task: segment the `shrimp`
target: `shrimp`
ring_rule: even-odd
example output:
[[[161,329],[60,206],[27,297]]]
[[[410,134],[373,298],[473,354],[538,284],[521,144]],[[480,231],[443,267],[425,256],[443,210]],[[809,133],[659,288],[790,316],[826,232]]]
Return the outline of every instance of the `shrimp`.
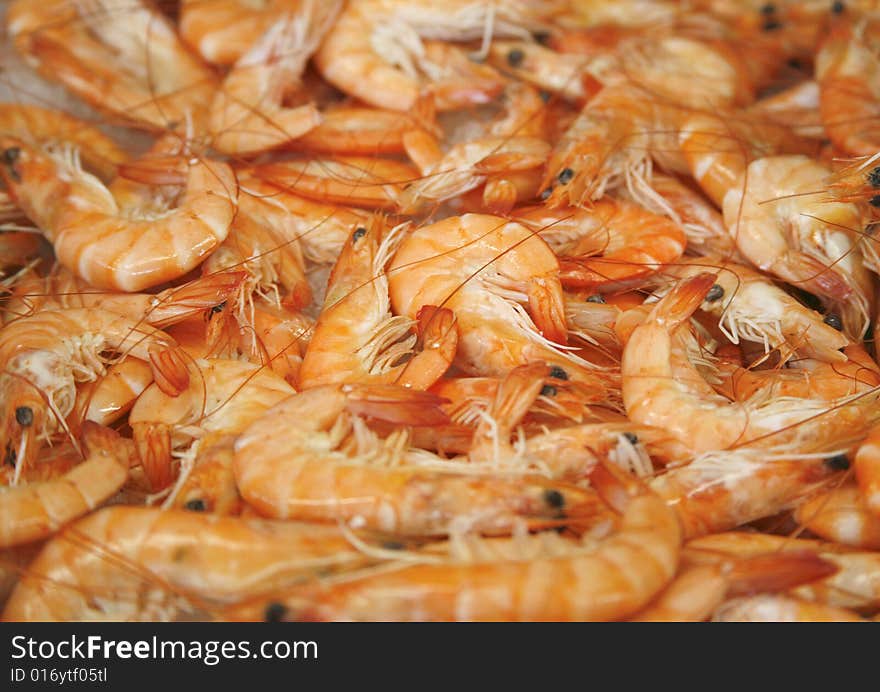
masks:
[[[678,224],[633,204],[603,199],[586,209],[547,210],[542,207],[520,210],[512,218],[536,232],[548,241],[560,257],[560,276],[563,286],[597,292],[609,292],[638,285],[648,276],[679,259],[686,248],[686,236]]]
[[[13,104],[5,103],[0,105],[0,133],[23,140],[33,145],[51,148],[65,145],[75,147],[84,166],[103,180],[109,181],[116,175],[118,166],[128,160],[128,155],[118,144],[90,122],[77,118],[62,111],[29,104]]]
[[[824,139],[825,131],[819,114],[820,92],[818,83],[813,80],[805,80],[774,94],[759,99],[746,110],[751,115],[758,116],[771,122],[791,129],[797,135],[813,139]]]
[[[865,506],[877,516],[880,517],[880,426],[875,426],[869,433],[867,437],[860,446],[854,458],[854,468],[857,481]]]
[[[148,363],[135,359],[126,359],[109,367],[106,374],[96,381],[84,383],[77,388],[77,398],[74,409],[69,417],[69,422],[84,421],[93,421],[101,425],[109,425],[119,419],[129,411],[137,399],[153,382],[153,373]]]
[[[131,317],[138,316],[148,324],[160,329],[201,314],[225,302],[238,288],[244,277],[244,272],[221,272],[162,291],[156,294],[139,293],[119,293],[96,289],[65,268],[57,265],[46,277],[31,277],[19,282],[6,306],[7,322],[32,315],[42,310],[62,310],[84,308],[96,308]]]
[[[557,547],[555,554],[488,560],[449,561],[402,566],[398,570],[358,577],[357,573],[333,583],[295,589],[276,601],[284,606],[285,620],[497,621],[602,620],[626,619],[641,610],[671,581],[676,571],[681,538],[678,523],[670,509],[636,480],[608,466],[600,466],[592,473],[592,482],[607,503],[622,514],[618,530],[597,545]],[[523,538],[521,544],[540,547],[541,535]]]
[[[257,4],[251,0],[183,0],[180,4],[179,33],[182,39],[189,45],[206,61],[218,65],[231,65],[241,58],[277,19],[281,12],[295,10],[300,4],[300,0],[260,0]]]
[[[731,557],[748,558],[757,555],[786,552],[805,553],[811,552],[837,568],[837,572],[820,580],[792,589],[791,594],[797,597],[835,607],[872,610],[880,606],[880,553],[855,551],[839,544],[807,539],[801,539],[748,532],[733,532],[707,535],[687,542],[684,550],[683,561],[695,564],[711,563]]]
[[[502,376],[512,367],[539,360],[556,366],[573,379],[595,385],[597,398],[604,396],[604,388],[590,364],[560,347],[566,340],[564,303],[555,255],[543,240],[520,224],[490,215],[467,214],[418,228],[404,238],[389,268],[389,289],[394,312],[414,318],[425,304],[446,307],[455,313],[459,331],[458,350],[454,364],[470,375]],[[521,305],[529,305],[528,314]]]
[[[213,147],[228,155],[250,155],[283,145],[315,128],[322,120],[320,112],[314,104],[308,103],[289,108],[282,105],[285,98],[301,90],[299,82],[308,60],[332,25],[342,6],[341,0],[318,2],[306,0],[297,11],[279,15],[269,28],[235,64],[216,94],[211,106],[210,123]]]
[[[344,245],[356,228],[366,226],[373,216],[369,211],[314,200],[295,194],[284,186],[278,187],[253,176],[253,171],[239,170],[238,174],[241,191],[241,198],[252,197],[258,201],[259,218],[264,220],[289,244],[299,243],[305,260],[318,265],[332,265],[337,259]],[[244,202],[245,209],[250,209],[249,203]]]
[[[837,148],[847,154],[858,156],[875,154],[880,147],[880,109],[876,103],[880,94],[880,22],[869,16],[835,22],[821,42],[816,55],[815,74],[819,87],[819,103],[822,120],[828,137]]]
[[[113,361],[110,352],[148,362],[158,386],[173,396],[185,388],[189,380],[174,340],[164,333],[134,320],[102,309],[72,309],[64,311],[44,311],[5,326],[0,335],[0,377],[4,392],[0,430],[0,443],[19,468],[34,457],[37,437],[44,437],[66,427],[65,420],[76,405],[76,381],[92,381],[105,373],[105,363]],[[19,436],[22,440],[17,448],[13,440]]]
[[[350,205],[372,209],[393,209],[399,207],[401,195],[406,184],[418,178],[418,171],[408,164],[390,159],[384,159],[359,156],[338,156],[331,158],[292,159],[258,165],[252,170],[252,175],[278,188],[325,203]]]
[[[857,485],[844,485],[817,495],[798,507],[794,515],[795,520],[813,533],[829,540],[863,549],[874,550],[880,549],[880,518],[866,506]]]
[[[735,112],[721,115],[702,113],[693,114],[682,123],[678,130],[678,146],[689,171],[701,189],[718,207],[722,207],[728,190],[742,185],[743,175],[748,165],[755,160],[779,154],[798,154],[811,155],[816,153],[816,144],[811,140],[806,140],[797,136],[785,125],[778,125],[748,113]]]
[[[704,301],[716,278],[711,273],[700,273],[681,282],[655,306],[647,319],[632,332],[624,349],[621,367],[623,401],[628,415],[633,422],[665,429],[697,453],[728,448],[732,446],[777,444],[815,438],[831,439],[854,430],[862,430],[869,424],[867,413],[874,398],[861,395],[832,403],[809,399],[731,402],[717,394],[708,395],[705,387],[682,382],[672,366],[679,347],[674,337],[676,331]]]
[[[42,482],[0,489],[0,547],[6,548],[47,538],[64,525],[90,512],[117,492],[128,478],[129,460],[118,435],[109,429],[87,422],[82,429],[87,456],[84,461],[59,478]]]
[[[861,237],[861,212],[856,204],[823,201],[822,185],[830,173],[824,166],[804,156],[775,156],[754,160],[748,167],[740,184],[730,188],[723,200],[724,219],[742,254],[760,269],[826,299],[832,309],[841,316],[846,334],[859,341],[865,333],[873,310],[872,280],[862,262]]]
[[[294,389],[282,378],[269,369],[238,361],[219,359],[198,359],[192,365],[188,388],[173,397],[168,396],[159,386],[152,386],[139,397],[130,414],[129,421],[142,465],[154,492],[164,489],[172,482],[172,452],[182,453],[195,440],[215,434],[237,434],[272,406],[295,393]],[[191,460],[187,459],[181,464],[184,477],[191,466]]]
[[[501,78],[487,79],[484,67],[462,62],[467,71],[444,83],[444,65],[449,65],[454,50],[451,46],[432,56],[421,39],[465,41],[505,36],[529,37],[527,26],[536,22],[535,12],[528,2],[515,1],[489,5],[466,0],[456,0],[441,7],[428,1],[404,2],[397,0],[362,0],[348,4],[313,58],[317,69],[325,79],[346,93],[374,106],[409,112],[425,90],[435,90],[439,110],[447,110],[490,101],[502,88]]]
[[[3,621],[166,620],[191,617],[204,619],[221,606],[288,586],[318,573],[364,566],[369,561],[334,527],[213,516],[187,511],[117,506],[98,511],[73,524],[49,542],[25,572],[3,611]]]
[[[240,515],[244,504],[236,486],[232,465],[234,457],[234,435],[226,435],[214,440],[208,445],[200,446],[193,461],[192,469],[185,478],[171,502],[173,508],[213,513],[219,515]]]
[[[757,592],[780,591],[833,574],[837,569],[835,565],[810,552],[758,555],[736,560],[720,561],[714,565],[698,564],[685,567],[655,601],[631,619],[639,622],[702,621],[708,619],[725,599],[741,594],[752,594]]]
[[[17,202],[50,240],[60,263],[96,287],[127,291],[138,291],[182,276],[195,267],[225,239],[235,212],[238,189],[231,167],[223,163],[194,158],[186,163],[185,188],[171,203],[166,202],[156,209],[121,209],[106,187],[95,177],[81,170],[76,160],[69,161],[34,150],[20,141],[4,137],[0,139],[3,162],[0,172]]]
[[[324,307],[316,323],[299,372],[300,387],[304,389],[322,384],[343,383],[394,383],[425,390],[448,369],[455,355],[458,337],[453,313],[449,309],[424,306],[419,312],[416,323],[404,316],[391,316],[386,266],[410,224],[402,224],[386,230],[383,219],[377,217],[370,226],[357,229],[344,248],[329,278]],[[422,343],[422,350],[415,352],[416,340]],[[418,325],[418,338],[410,333]]]
[[[803,305],[759,273],[743,265],[728,261],[718,255],[708,255],[699,259],[687,260],[666,268],[665,274],[680,279],[694,276],[713,267],[715,281],[701,307],[705,311],[718,318],[720,331],[735,345],[745,340],[762,345],[765,352],[776,349],[784,363],[798,353],[824,362],[843,364],[848,358],[840,351],[849,345],[849,339],[833,325],[840,323],[836,314],[825,317]]]
[[[840,477],[842,457],[827,445],[814,454],[809,448],[804,452],[787,450],[784,445],[776,447],[742,448],[721,452],[709,452],[699,455],[686,465],[669,469],[649,482],[651,489],[666,500],[675,510],[680,519],[685,537],[690,538],[734,528],[755,520],[774,515],[802,503],[814,493]]]
[[[169,20],[143,0],[51,0],[35,4],[30,0],[17,0],[10,5],[7,16],[7,28],[17,50],[47,79],[60,81],[64,86],[91,105],[132,126],[162,131],[174,129],[189,120],[198,132],[203,130],[209,104],[216,87],[214,74],[185,48]]]
[[[245,501],[261,513],[275,518],[346,522],[355,527],[368,527],[397,533],[423,535],[448,533],[456,527],[491,533],[507,533],[519,522],[557,519],[590,510],[596,503],[587,491],[522,476],[497,477],[485,472],[456,473],[443,469],[443,459],[421,468],[416,461],[406,464],[407,442],[405,431],[399,429],[384,441],[374,437],[364,427],[359,415],[409,425],[436,425],[446,422],[435,395],[386,385],[330,385],[308,389],[274,407],[242,433],[236,441],[233,467],[238,487]]]
[[[713,615],[712,620],[716,622],[859,622],[864,620],[848,609],[831,607],[780,595],[758,595],[732,599],[721,605]]]

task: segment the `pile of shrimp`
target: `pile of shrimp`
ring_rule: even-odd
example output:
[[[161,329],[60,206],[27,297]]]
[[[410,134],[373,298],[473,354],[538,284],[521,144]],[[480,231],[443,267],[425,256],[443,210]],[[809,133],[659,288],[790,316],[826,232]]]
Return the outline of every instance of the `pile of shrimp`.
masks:
[[[880,5],[872,1],[594,0],[11,0],[3,15],[0,131],[0,606],[6,621],[161,620],[680,620],[870,620],[880,614],[880,366],[877,361],[880,193]]]

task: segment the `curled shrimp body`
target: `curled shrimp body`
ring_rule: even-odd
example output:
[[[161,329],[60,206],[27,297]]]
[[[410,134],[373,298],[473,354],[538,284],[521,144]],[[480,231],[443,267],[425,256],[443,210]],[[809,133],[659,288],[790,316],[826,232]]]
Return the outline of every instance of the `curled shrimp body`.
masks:
[[[501,79],[486,79],[479,67],[473,64],[455,80],[444,74],[444,65],[449,66],[451,46],[433,55],[422,39],[465,41],[483,38],[490,25],[493,36],[529,36],[526,25],[533,22],[527,2],[515,1],[491,6],[471,0],[456,0],[441,7],[428,1],[404,2],[397,0],[360,0],[349,3],[315,55],[315,65],[325,79],[346,93],[375,106],[403,111],[411,110],[424,89],[432,89],[438,97],[437,105],[441,110],[488,102],[502,89]]]
[[[443,469],[444,460],[437,459],[429,466],[419,466],[416,459],[407,463],[408,442],[404,431],[398,430],[386,439],[375,438],[364,426],[359,414],[400,424],[435,425],[446,422],[435,395],[387,385],[331,385],[305,390],[273,408],[241,434],[235,444],[234,472],[240,492],[249,505],[274,518],[346,522],[353,526],[416,535],[445,534],[457,526],[480,532],[507,533],[519,522],[550,521],[595,504],[589,492],[537,479],[496,477],[476,469],[473,473],[457,473]]]
[[[157,386],[152,386],[139,397],[129,417],[142,465],[153,490],[158,491],[168,486],[172,480],[172,451],[184,451],[193,440],[205,437],[211,434],[237,434],[269,408],[296,392],[283,378],[270,369],[238,361],[219,359],[198,359],[192,365],[188,388],[175,396],[169,396]],[[186,462],[183,470],[184,476],[192,464]]]
[[[551,245],[560,257],[560,279],[566,287],[602,292],[614,291],[641,283],[645,278],[680,258],[685,250],[686,237],[681,227],[674,222],[630,203],[602,199],[588,209],[562,209],[548,210],[542,207],[523,210],[513,215],[515,219],[535,231]]]
[[[880,108],[877,103],[880,92],[880,21],[871,17],[839,21],[833,25],[819,47],[816,57],[815,75],[819,85],[820,112],[826,133],[837,148],[850,155],[870,155],[880,150]]]
[[[0,489],[0,547],[5,548],[46,538],[66,524],[90,512],[117,492],[128,478],[129,459],[122,441],[115,432],[87,422],[82,429],[87,456],[83,461],[61,477],[45,481]]]
[[[16,139],[1,138],[0,147],[5,153],[5,164],[0,171],[16,201],[51,241],[59,262],[95,287],[126,291],[138,291],[180,277],[195,267],[225,239],[235,212],[238,189],[232,170],[226,164],[200,159],[188,160],[183,180],[184,189],[154,209],[122,209],[109,190],[95,177],[83,171],[75,161],[65,161],[32,149]]]
[[[187,387],[188,375],[181,363],[176,343],[165,333],[132,319],[101,309],[75,309],[63,311],[45,311],[5,326],[0,335],[0,366],[3,385],[1,442],[8,452],[21,465],[34,456],[37,436],[43,436],[64,428],[64,421],[74,408],[77,396],[76,382],[94,380],[105,373],[105,364],[113,359],[108,353],[114,353],[148,362],[158,384],[172,395]],[[21,446],[13,441],[21,436]],[[26,416],[21,410],[27,408]]]
[[[348,382],[398,383],[404,386],[426,389],[446,371],[455,356],[458,336],[453,313],[449,309],[427,306],[420,310],[415,323],[407,317],[391,315],[386,267],[408,227],[405,223],[388,230],[380,217],[368,226],[359,228],[351,235],[330,275],[324,307],[314,327],[299,373],[300,387],[304,389],[317,385]],[[422,349],[416,352],[417,340],[422,342]],[[420,334],[412,334],[414,326]]]
[[[694,384],[689,384],[676,374],[674,363],[679,348],[674,334],[700,305],[715,282],[715,275],[702,273],[681,282],[656,305],[644,322],[634,329],[626,344],[621,365],[623,401],[628,415],[633,422],[666,429],[696,453],[729,448],[734,445],[782,443],[787,440],[805,440],[820,434],[822,439],[853,430],[862,430],[870,423],[865,417],[873,398],[860,396],[853,401],[845,400],[829,407],[828,401],[804,399],[739,402],[732,403],[720,395],[709,392],[698,374]]]
[[[129,411],[137,399],[153,382],[153,373],[148,363],[135,359],[126,359],[109,367],[106,374],[96,381],[80,384],[77,389],[77,400],[70,418],[71,422],[88,420],[103,425],[109,425],[119,419]]]
[[[202,130],[208,104],[216,85],[213,73],[185,48],[169,19],[143,0],[54,0],[36,4],[28,0],[18,0],[11,4],[7,17],[8,30],[18,51],[49,80],[56,80],[90,104],[132,125],[162,131],[175,128],[188,119]]]
[[[325,585],[294,590],[280,601],[286,606],[288,620],[437,620],[441,621],[618,620],[638,612],[671,581],[676,571],[681,537],[677,520],[669,508],[634,479],[605,465],[596,468],[591,479],[607,503],[622,514],[617,531],[593,547],[557,546],[557,554],[543,555],[457,562],[453,560],[403,567],[395,571],[352,578]],[[541,535],[522,540],[524,546],[541,548]]]
[[[389,268],[389,287],[394,312],[415,318],[424,305],[444,306],[455,313],[459,329],[458,351],[455,363],[468,374],[502,377],[512,367],[540,359],[570,371],[574,379],[581,377],[598,385],[586,362],[559,347],[566,339],[564,304],[556,256],[544,241],[521,224],[491,215],[465,214],[416,229],[403,239]]]
[[[797,155],[765,157],[752,162],[738,185],[729,189],[724,198],[723,207],[725,221],[743,255],[761,270],[826,299],[833,310],[841,315],[845,330],[850,337],[858,340],[864,335],[872,312],[873,294],[870,275],[864,266],[860,232],[862,227],[861,212],[856,204],[829,202],[821,191],[830,171],[812,159]]]
[[[21,579],[2,614],[5,621],[170,620],[180,617],[210,618],[213,608],[290,585],[320,572],[362,565],[367,561],[336,528],[205,515],[194,512],[118,506],[106,508],[75,523],[48,543]]]
[[[211,107],[210,126],[213,147],[226,154],[248,155],[274,148],[297,138],[320,124],[321,116],[316,106],[310,103],[288,108],[283,105],[284,97],[297,90],[302,73],[308,60],[333,22],[342,5],[340,0],[329,2],[304,2],[298,11],[282,14],[237,62],[226,78],[215,96]]]

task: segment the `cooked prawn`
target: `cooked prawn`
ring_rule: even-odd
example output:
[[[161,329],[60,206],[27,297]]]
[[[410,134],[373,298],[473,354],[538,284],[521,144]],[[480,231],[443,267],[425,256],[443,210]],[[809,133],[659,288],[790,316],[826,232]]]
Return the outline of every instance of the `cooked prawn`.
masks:
[[[356,230],[346,244],[329,278],[324,307],[314,327],[299,373],[299,382],[302,389],[324,384],[341,383],[394,383],[425,390],[448,369],[455,355],[458,337],[454,314],[448,309],[423,306],[414,322],[405,316],[393,316],[391,312],[386,267],[408,228],[408,223],[387,229],[383,219],[376,217],[370,225]],[[421,350],[415,351],[417,339],[423,345]],[[418,325],[418,337],[410,332]]]
[[[66,524],[90,512],[117,492],[128,478],[129,459],[118,435],[109,429],[87,422],[82,429],[87,457],[84,461],[58,479],[0,489],[0,547],[6,548],[46,538]]]
[[[238,190],[232,171],[227,164],[201,159],[187,160],[183,191],[153,210],[121,209],[106,187],[96,178],[82,170],[75,158],[71,161],[37,151],[18,140],[0,137],[0,148],[4,153],[0,172],[17,202],[51,241],[59,262],[96,287],[127,291],[137,291],[182,276],[199,264],[225,238],[235,213]]]

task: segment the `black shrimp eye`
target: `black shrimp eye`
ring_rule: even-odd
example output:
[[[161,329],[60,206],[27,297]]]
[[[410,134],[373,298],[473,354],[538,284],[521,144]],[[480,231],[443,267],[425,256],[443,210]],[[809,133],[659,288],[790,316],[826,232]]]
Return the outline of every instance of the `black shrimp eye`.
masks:
[[[848,470],[850,467],[850,462],[844,453],[827,458],[824,462],[827,467],[832,470]]]
[[[553,191],[553,187],[551,186],[540,192],[539,199],[543,201],[548,200],[551,195]]]
[[[869,201],[869,205],[870,204],[875,207],[880,207],[880,195],[875,195],[877,196],[873,196]]]
[[[273,602],[266,606],[264,613],[264,622],[282,622],[287,612],[287,606],[277,602]]]
[[[599,294],[595,294],[586,298],[586,302],[603,304],[607,302],[603,295]]]
[[[563,380],[568,380],[569,376],[567,372],[562,368],[558,366],[551,366],[549,376],[552,378]]]
[[[558,392],[557,388],[551,385],[544,385],[540,391],[540,396],[547,396],[551,397],[555,396]]]
[[[382,548],[389,550],[402,550],[405,548],[405,544],[402,542],[393,540],[389,540],[382,543]]]
[[[184,504],[184,508],[188,510],[193,511],[201,512],[206,511],[207,508],[204,500],[196,498],[188,501]]]
[[[631,432],[624,432],[623,435],[628,441],[631,445],[635,445],[640,441],[637,435]]]
[[[533,34],[533,39],[538,43],[542,45],[548,45],[550,38],[550,33],[545,31],[538,31]]]
[[[22,150],[18,147],[11,147],[4,150],[2,154],[2,159],[4,164],[12,166],[19,158]]]
[[[506,58],[509,65],[515,68],[519,67],[523,62],[526,56],[523,50],[514,48],[510,50],[507,54]]]
[[[840,316],[834,313],[830,313],[824,317],[823,322],[829,326],[839,331],[843,331],[843,326],[842,321]]]
[[[880,166],[873,168],[866,176],[868,182],[871,186],[875,188],[880,187]]]
[[[778,21],[772,20],[768,20],[763,25],[763,30],[768,32],[777,30],[782,27],[782,23]]]
[[[539,90],[539,96],[544,103],[548,103],[550,100],[552,96],[551,92],[545,90],[541,90],[540,92]]]
[[[223,311],[227,305],[227,301],[224,301],[219,304],[212,307],[210,311],[210,317]]]
[[[775,13],[776,9],[775,5],[771,3],[766,3],[768,4],[763,5],[760,9],[761,14],[766,15],[771,15]]]
[[[714,284],[707,293],[705,297],[705,302],[716,302],[724,296],[724,291],[723,287],[718,284]]]
[[[34,414],[33,409],[27,406],[20,406],[15,409],[15,417],[18,424],[23,427],[28,427],[33,424],[34,418]]]
[[[841,14],[845,9],[845,3],[840,0],[835,0],[831,6],[831,12],[834,14]]]
[[[558,174],[557,179],[559,183],[564,185],[570,182],[573,178],[575,174],[571,168],[565,168]]]
[[[553,489],[548,489],[544,491],[543,499],[547,505],[555,509],[560,509],[564,507],[565,503],[565,498],[563,494],[557,490]]]
[[[367,232],[367,228],[359,227],[352,233],[352,241],[356,241],[365,236]]]

